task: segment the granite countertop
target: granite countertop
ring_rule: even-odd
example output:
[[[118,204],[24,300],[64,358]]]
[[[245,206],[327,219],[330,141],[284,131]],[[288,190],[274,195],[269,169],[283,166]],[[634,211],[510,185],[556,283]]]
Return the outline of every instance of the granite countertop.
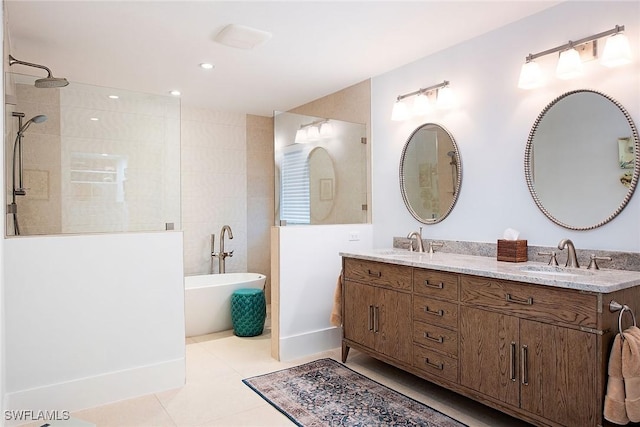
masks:
[[[584,266],[579,269],[550,266],[544,263],[530,261],[517,263],[498,261],[492,257],[456,254],[443,252],[427,253],[410,252],[406,250],[396,249],[377,249],[373,250],[346,252],[340,252],[340,256],[359,259],[445,271],[470,275],[488,277],[563,288],[602,293],[608,293],[640,285],[640,272],[636,271],[616,270],[609,269],[589,270]]]

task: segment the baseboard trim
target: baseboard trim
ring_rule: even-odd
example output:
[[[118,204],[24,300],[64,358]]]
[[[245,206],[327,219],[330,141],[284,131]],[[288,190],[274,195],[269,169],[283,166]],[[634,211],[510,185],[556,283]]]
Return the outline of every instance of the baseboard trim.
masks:
[[[341,346],[342,332],[342,328],[333,327],[319,330],[287,337],[281,337],[279,341],[280,345],[279,352],[279,360],[286,361],[326,351],[337,348]]]
[[[40,411],[45,410],[76,411],[128,399],[184,386],[186,377],[185,366],[185,357],[155,364],[124,370],[109,373],[20,391],[7,393],[5,411],[18,410],[27,410]],[[14,425],[7,421],[7,426]]]

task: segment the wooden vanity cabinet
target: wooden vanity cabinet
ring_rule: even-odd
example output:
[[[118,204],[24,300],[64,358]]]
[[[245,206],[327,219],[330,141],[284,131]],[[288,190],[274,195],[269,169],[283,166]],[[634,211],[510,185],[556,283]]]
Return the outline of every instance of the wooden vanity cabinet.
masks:
[[[617,329],[618,314],[609,312],[608,305],[611,299],[627,304],[636,312],[640,311],[640,286],[605,294],[413,267],[361,260],[344,257],[343,262],[343,363],[347,357],[349,348],[354,347],[374,357],[504,412],[539,426],[555,426],[586,427],[611,426],[602,416],[610,348]]]
[[[590,327],[596,327],[598,295],[563,289],[542,289],[538,286],[478,277],[465,277],[461,285],[460,356],[460,384],[488,396],[564,426],[598,426],[598,359],[597,336]]]
[[[349,347],[346,343],[357,346],[361,346],[403,363],[411,363],[412,356],[411,337],[411,315],[412,301],[410,292],[412,272],[410,267],[395,266],[379,263],[347,259],[344,266],[343,290],[344,294],[343,330],[344,338],[342,360],[346,361]]]
[[[413,367],[419,370],[423,375],[436,376],[457,383],[458,379],[458,319],[459,315],[458,298],[458,291],[459,287],[457,274],[423,269],[413,269]]]

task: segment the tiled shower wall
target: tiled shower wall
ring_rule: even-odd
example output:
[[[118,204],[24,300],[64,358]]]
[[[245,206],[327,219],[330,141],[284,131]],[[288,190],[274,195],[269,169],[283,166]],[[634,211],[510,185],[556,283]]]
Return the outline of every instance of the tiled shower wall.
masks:
[[[25,134],[23,144],[24,174],[24,186],[29,189],[27,196],[16,196],[21,231],[23,235],[44,234],[58,234],[62,232],[61,215],[61,148],[60,125],[60,98],[58,89],[42,90],[30,85],[15,84],[16,98],[19,102],[15,106],[7,105],[7,121],[10,132],[7,137],[5,160],[6,182],[8,186],[7,201],[11,201],[11,174],[13,153],[12,149],[14,144],[17,130],[17,119],[11,116],[12,111],[25,113],[23,124],[35,115],[44,114],[49,118],[45,122],[31,125]],[[14,234],[12,222],[8,221],[7,232],[10,236]],[[7,215],[7,221],[11,216]]]
[[[215,234],[215,251],[219,251],[220,231],[224,225],[230,225],[234,239],[225,238],[225,251],[234,251],[233,256],[226,259],[226,272],[247,272],[247,168],[246,115],[222,112],[183,106],[181,117],[182,225],[184,233],[184,261],[185,275],[206,274],[210,272],[211,250],[211,234]],[[218,272],[217,258],[212,269],[214,273]]]

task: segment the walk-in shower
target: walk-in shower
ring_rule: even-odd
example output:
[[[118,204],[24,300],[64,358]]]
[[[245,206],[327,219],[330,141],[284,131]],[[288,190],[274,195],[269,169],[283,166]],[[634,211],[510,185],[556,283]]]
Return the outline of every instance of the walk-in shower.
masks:
[[[66,78],[58,78],[53,76],[51,70],[47,67],[43,65],[22,61],[16,59],[11,55],[9,55],[9,65],[11,66],[17,64],[23,65],[31,67],[39,68],[47,71],[48,75],[46,78],[37,79],[35,82],[35,87],[40,88],[58,88],[67,86],[69,83]]]
[[[27,194],[23,184],[22,142],[24,133],[32,123],[41,123],[47,120],[47,116],[43,115],[38,115],[33,117],[23,124],[24,113],[20,112],[13,112],[12,116],[18,118],[18,129],[13,148],[12,165],[12,191],[11,193],[12,201],[7,208],[7,213],[13,216],[14,235],[20,235],[17,207],[16,200],[16,196],[23,196]],[[18,169],[17,173],[18,177],[18,183],[16,183],[16,165]]]

